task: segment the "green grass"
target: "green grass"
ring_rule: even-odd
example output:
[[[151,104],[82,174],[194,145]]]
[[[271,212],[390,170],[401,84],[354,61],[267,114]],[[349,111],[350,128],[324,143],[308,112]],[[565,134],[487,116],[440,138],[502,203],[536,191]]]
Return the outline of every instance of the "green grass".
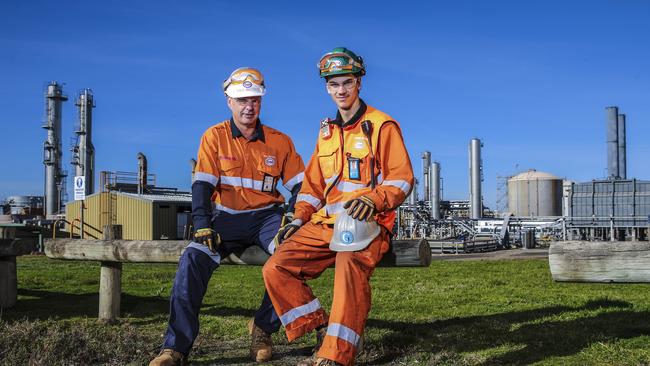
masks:
[[[650,364],[650,293],[648,284],[569,284],[552,282],[546,260],[521,260],[516,261],[493,261],[433,262],[430,268],[378,268],[372,278],[373,306],[366,328],[366,345],[358,360],[358,364],[435,365],[637,365]],[[122,323],[110,326],[97,324],[99,264],[95,262],[55,261],[37,255],[18,258],[19,297],[17,307],[3,310],[0,322],[0,364],[12,365],[27,364],[69,365],[102,364],[146,364],[159,349],[168,314],[168,299],[176,265],[125,264],[123,272]],[[201,313],[201,333],[190,356],[194,364],[248,364],[246,322],[254,314],[262,295],[261,267],[223,266],[213,275]],[[312,337],[289,345],[281,332],[273,336],[279,351],[272,363],[278,365],[292,364],[306,354],[313,343]],[[310,283],[325,307],[331,302],[332,270]]]

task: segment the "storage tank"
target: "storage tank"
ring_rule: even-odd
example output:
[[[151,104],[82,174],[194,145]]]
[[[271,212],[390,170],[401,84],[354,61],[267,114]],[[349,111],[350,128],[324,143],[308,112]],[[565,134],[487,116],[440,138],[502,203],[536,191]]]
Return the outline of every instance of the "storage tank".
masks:
[[[562,179],[551,174],[534,170],[529,170],[513,177],[508,180],[508,203],[509,211],[515,216],[529,216],[534,217],[557,216],[562,216],[562,211],[563,179]]]

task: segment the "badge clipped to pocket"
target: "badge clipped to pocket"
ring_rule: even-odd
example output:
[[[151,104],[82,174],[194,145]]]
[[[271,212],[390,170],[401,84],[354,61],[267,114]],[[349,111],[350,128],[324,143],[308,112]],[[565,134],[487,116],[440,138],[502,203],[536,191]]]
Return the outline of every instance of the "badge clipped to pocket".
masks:
[[[360,159],[351,157],[348,157],[348,159],[349,179],[354,180],[359,180],[361,179],[360,174]]]
[[[275,179],[272,175],[265,174],[263,179],[261,192],[272,192],[274,191],[275,183]]]
[[[332,134],[330,122],[329,117],[321,121],[321,126],[320,130],[321,138],[326,139],[327,139],[332,136],[330,135]]]

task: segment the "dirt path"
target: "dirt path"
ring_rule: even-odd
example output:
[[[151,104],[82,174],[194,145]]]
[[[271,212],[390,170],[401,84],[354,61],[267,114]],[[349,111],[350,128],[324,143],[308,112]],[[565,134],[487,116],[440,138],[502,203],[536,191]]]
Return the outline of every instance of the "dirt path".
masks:
[[[449,261],[462,260],[506,260],[529,259],[548,259],[548,248],[536,248],[534,249],[516,249],[500,250],[491,252],[460,254],[432,254],[432,261],[441,260]]]

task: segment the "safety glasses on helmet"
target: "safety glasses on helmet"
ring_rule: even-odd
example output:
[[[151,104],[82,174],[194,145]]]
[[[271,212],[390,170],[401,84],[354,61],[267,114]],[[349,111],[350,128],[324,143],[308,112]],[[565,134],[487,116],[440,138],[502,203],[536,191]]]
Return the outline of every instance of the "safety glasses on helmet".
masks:
[[[356,61],[349,55],[345,53],[341,52],[332,52],[324,55],[321,59],[317,66],[320,70],[321,73],[327,73],[335,71],[349,70],[351,71],[355,68],[363,68],[362,64]]]

